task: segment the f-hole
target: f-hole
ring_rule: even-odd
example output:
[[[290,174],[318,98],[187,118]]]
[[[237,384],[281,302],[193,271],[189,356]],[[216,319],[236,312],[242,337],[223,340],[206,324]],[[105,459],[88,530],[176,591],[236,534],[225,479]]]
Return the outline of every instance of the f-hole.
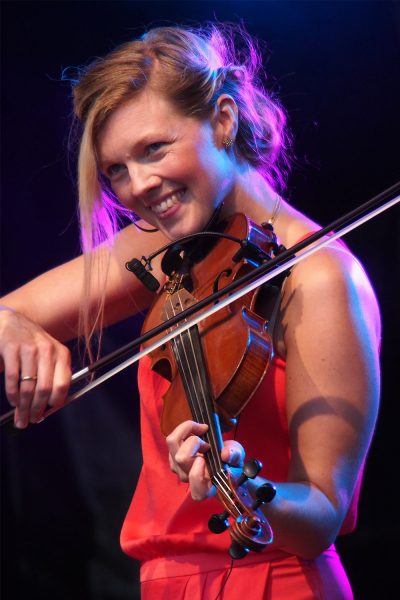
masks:
[[[214,293],[218,291],[219,291],[219,283],[221,278],[225,276],[225,277],[229,277],[232,273],[232,269],[228,268],[218,274],[218,275],[214,282],[213,287],[213,291]],[[215,303],[216,304],[218,303],[218,299]]]

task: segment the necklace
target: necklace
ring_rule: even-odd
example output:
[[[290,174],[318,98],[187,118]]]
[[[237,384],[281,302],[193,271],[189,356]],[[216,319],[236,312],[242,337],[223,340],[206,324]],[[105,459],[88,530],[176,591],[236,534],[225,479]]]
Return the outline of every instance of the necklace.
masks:
[[[276,195],[275,201],[271,216],[269,220],[268,219],[268,224],[273,225],[275,222],[279,213],[281,207],[282,199],[280,195]]]

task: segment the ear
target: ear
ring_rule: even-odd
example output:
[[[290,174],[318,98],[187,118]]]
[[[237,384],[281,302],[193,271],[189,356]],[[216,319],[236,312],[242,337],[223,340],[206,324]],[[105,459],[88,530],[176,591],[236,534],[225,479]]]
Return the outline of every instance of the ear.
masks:
[[[213,117],[216,140],[217,144],[222,147],[224,140],[228,139],[235,140],[238,128],[238,108],[234,99],[229,94],[222,94],[217,100],[215,108],[214,119]]]

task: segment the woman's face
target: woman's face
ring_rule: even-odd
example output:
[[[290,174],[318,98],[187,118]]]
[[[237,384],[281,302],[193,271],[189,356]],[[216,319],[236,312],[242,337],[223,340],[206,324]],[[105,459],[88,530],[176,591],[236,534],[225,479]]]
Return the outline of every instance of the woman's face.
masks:
[[[137,96],[116,109],[107,119],[97,139],[97,149],[101,171],[110,181],[114,192],[122,204],[132,210],[149,223],[157,227],[171,240],[203,229],[212,215],[214,209],[232,189],[234,176],[233,165],[222,145],[224,136],[223,125],[216,117],[212,124],[209,120],[200,121],[194,118],[183,116],[167,99],[147,88]]]

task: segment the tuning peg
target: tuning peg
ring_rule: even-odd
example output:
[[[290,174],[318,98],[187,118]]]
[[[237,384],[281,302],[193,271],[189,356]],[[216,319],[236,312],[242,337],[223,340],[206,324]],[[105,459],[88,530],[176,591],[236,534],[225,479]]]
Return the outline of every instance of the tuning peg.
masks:
[[[262,468],[262,463],[257,459],[251,459],[244,464],[243,471],[239,477],[237,483],[238,488],[249,479],[254,479]]]
[[[220,514],[213,514],[210,518],[208,522],[208,527],[210,531],[217,534],[222,533],[229,527],[228,517],[229,513],[226,511]]]
[[[229,548],[229,554],[232,559],[237,560],[244,558],[248,553],[249,549],[241,545],[237,542],[235,541],[234,540]]]
[[[252,506],[253,510],[257,509],[261,504],[268,503],[272,501],[276,494],[276,488],[270,483],[268,482],[258,487],[255,493],[256,499]]]

